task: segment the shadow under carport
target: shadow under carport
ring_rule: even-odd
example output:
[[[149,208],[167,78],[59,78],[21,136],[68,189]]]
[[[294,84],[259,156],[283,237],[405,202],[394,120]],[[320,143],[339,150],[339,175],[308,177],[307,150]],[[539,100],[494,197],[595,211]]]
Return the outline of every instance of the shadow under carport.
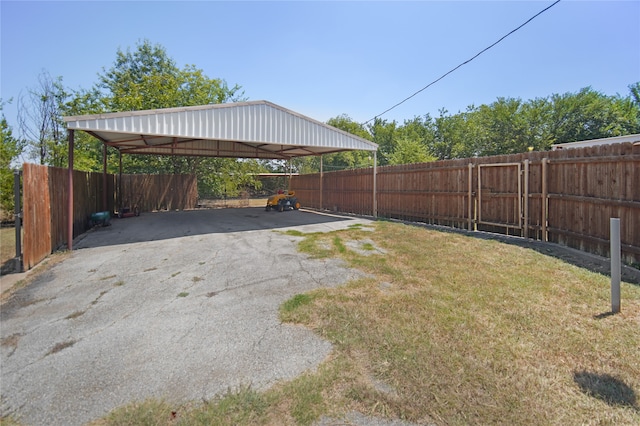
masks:
[[[167,211],[144,213],[139,216],[121,219],[112,217],[109,226],[94,228],[76,239],[74,247],[78,249],[163,240],[198,235],[255,231],[272,229],[277,230],[304,227],[303,232],[324,232],[345,228],[351,223],[362,222],[360,218],[307,210],[294,210],[282,212],[268,211],[261,207],[250,207],[248,208],[206,209],[180,211]]]

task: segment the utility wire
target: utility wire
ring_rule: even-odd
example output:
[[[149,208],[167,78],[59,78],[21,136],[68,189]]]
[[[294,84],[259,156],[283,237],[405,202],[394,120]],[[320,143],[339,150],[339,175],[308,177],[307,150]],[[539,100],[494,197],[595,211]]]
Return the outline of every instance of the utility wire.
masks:
[[[364,125],[372,121],[399,106],[428,88],[463,66],[469,63],[498,44],[505,39],[526,25],[534,19],[560,2],[562,0],[556,0],[556,1],[536,14],[489,46],[485,48],[475,55],[474,56],[458,65],[424,87],[388,109],[361,124]]]

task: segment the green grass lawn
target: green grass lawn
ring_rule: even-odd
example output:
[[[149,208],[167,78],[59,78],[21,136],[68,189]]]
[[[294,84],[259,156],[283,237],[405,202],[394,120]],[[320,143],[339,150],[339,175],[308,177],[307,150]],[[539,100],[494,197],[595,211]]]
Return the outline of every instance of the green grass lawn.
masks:
[[[15,233],[15,228],[13,227],[0,228],[0,265],[4,264],[7,261],[15,257],[16,244]]]
[[[233,390],[215,400],[176,406],[168,402],[151,400],[122,407],[95,424],[310,424],[323,415],[338,416],[353,409],[366,415],[403,419],[422,424],[514,424],[543,425],[588,424],[640,424],[640,286],[622,283],[622,313],[610,316],[609,279],[521,247],[389,222],[376,222],[374,232],[358,227],[334,233],[305,235],[299,249],[315,257],[340,257],[369,276],[336,289],[321,289],[294,297],[281,306],[281,320],[305,325],[335,345],[332,355],[317,370],[259,393],[249,388]],[[366,241],[363,252],[351,250],[354,241]]]

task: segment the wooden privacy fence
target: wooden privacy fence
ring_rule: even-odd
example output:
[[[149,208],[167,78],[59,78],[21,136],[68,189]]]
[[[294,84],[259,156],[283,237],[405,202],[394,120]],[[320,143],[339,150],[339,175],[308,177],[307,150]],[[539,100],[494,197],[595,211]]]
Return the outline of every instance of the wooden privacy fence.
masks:
[[[585,148],[444,161],[407,165],[378,167],[374,203],[373,168],[324,173],[321,182],[319,174],[292,177],[291,186],[304,206],[365,215],[370,215],[514,235],[554,242],[604,256],[609,256],[610,217],[618,217],[621,222],[622,256],[626,263],[640,263],[640,147],[628,143]]]
[[[105,176],[101,173],[73,171],[73,217],[73,234],[74,238],[90,228],[89,220],[92,213],[106,210],[112,213],[122,207],[130,207],[124,202],[135,204],[142,212],[163,209],[184,209],[195,208],[197,201],[197,184],[195,175],[122,175],[120,180],[116,175],[106,174],[106,191],[105,190]],[[66,244],[68,211],[68,169],[29,164],[23,164],[23,224],[24,228],[23,263],[25,269],[30,269],[52,252]]]
[[[23,164],[23,224],[24,228],[23,261],[24,269],[30,269],[47,256],[66,242],[67,229],[68,205],[68,169],[29,164]],[[103,210],[103,175],[99,173],[93,173],[73,171],[74,193],[74,220],[73,227],[75,236],[79,235],[87,229],[90,215],[94,212]],[[112,175],[107,175],[107,193],[113,194],[114,182]],[[113,197],[107,197],[108,206],[113,210]]]
[[[176,210],[192,209],[196,207],[198,198],[197,180],[195,175],[157,175],[140,174],[136,175],[122,175],[116,178],[116,197],[119,207],[132,207],[137,206],[141,211]]]

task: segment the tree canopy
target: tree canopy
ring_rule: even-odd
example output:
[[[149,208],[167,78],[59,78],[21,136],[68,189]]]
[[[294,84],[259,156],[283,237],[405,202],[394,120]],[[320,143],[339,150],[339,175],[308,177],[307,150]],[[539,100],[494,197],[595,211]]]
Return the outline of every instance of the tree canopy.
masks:
[[[92,114],[224,103],[245,100],[241,87],[237,85],[231,87],[222,79],[209,77],[194,65],[179,67],[162,46],[145,40],[138,43],[135,49],[118,50],[113,64],[98,74],[99,80],[92,88],[73,91],[64,89],[61,76],[54,80],[45,71],[39,78],[40,86],[30,90],[28,100],[23,102],[20,109],[23,134],[29,136],[31,158],[38,158],[40,163],[57,166],[67,166],[66,132],[60,132],[64,127],[61,116]],[[233,159],[126,155],[122,157],[124,173],[192,173],[197,174],[200,194],[236,196],[245,186],[259,186],[260,182],[251,176],[255,173],[264,170],[264,165],[256,161],[242,161]],[[102,143],[84,132],[77,132],[75,140],[74,166],[77,170],[98,171],[102,169]],[[108,149],[108,172],[115,173],[119,168],[119,156],[117,150]],[[235,173],[226,178],[224,171],[248,171],[252,174]]]
[[[628,96],[608,96],[588,87],[573,93],[556,94],[525,101],[519,98],[501,97],[489,105],[469,105],[466,110],[453,114],[442,108],[436,118],[428,114],[407,119],[402,123],[378,118],[368,125],[359,124],[345,114],[329,119],[326,123],[379,144],[378,164],[385,165],[523,152],[530,150],[549,150],[554,143],[568,142],[640,133],[640,81],[630,85]],[[224,103],[246,100],[240,85],[229,86],[224,79],[210,77],[194,65],[178,66],[162,46],[143,39],[134,49],[118,50],[111,66],[102,69],[95,84],[89,89],[70,90],[64,87],[62,77],[53,78],[45,71],[39,78],[39,85],[31,89],[19,103],[20,133],[26,144],[19,144],[16,148],[43,164],[65,166],[67,162],[66,135],[61,117],[65,115],[78,115]],[[126,155],[122,158],[125,173],[195,173],[198,177],[200,194],[236,196],[244,187],[260,185],[253,175],[263,171],[286,171],[282,162],[233,159]],[[99,171],[102,167],[102,143],[82,131],[76,135],[75,167],[80,170]],[[326,171],[372,166],[371,153],[355,151],[324,155],[323,162]],[[308,157],[294,160],[293,166],[299,173],[319,171],[319,157]],[[108,149],[108,172],[116,173],[119,163],[117,150]],[[12,140],[9,126],[3,121],[3,140]]]
[[[628,96],[607,96],[588,87],[580,90],[576,93],[554,94],[547,97],[524,101],[518,98],[499,98],[489,105],[469,106],[465,111],[451,114],[445,109],[441,109],[438,117],[433,118],[429,115],[415,117],[402,123],[377,118],[366,128],[354,122],[345,114],[327,122],[346,131],[370,139],[379,145],[378,160],[381,165],[432,161],[438,159],[452,159],[526,152],[530,150],[550,150],[553,144],[611,137],[640,133],[640,82],[629,86],[630,92]],[[330,161],[339,168],[361,167],[371,164],[364,162],[351,164],[336,154]],[[312,164],[306,163],[307,168],[313,168]]]
[[[7,121],[3,113],[0,116],[0,138],[1,142],[0,147],[0,205],[2,212],[12,214],[14,209],[14,193],[13,189],[14,175],[12,168],[14,159],[15,161],[22,151],[24,146],[24,142],[14,137],[12,130]],[[4,104],[0,98],[0,114]],[[0,220],[5,220],[1,216]]]

